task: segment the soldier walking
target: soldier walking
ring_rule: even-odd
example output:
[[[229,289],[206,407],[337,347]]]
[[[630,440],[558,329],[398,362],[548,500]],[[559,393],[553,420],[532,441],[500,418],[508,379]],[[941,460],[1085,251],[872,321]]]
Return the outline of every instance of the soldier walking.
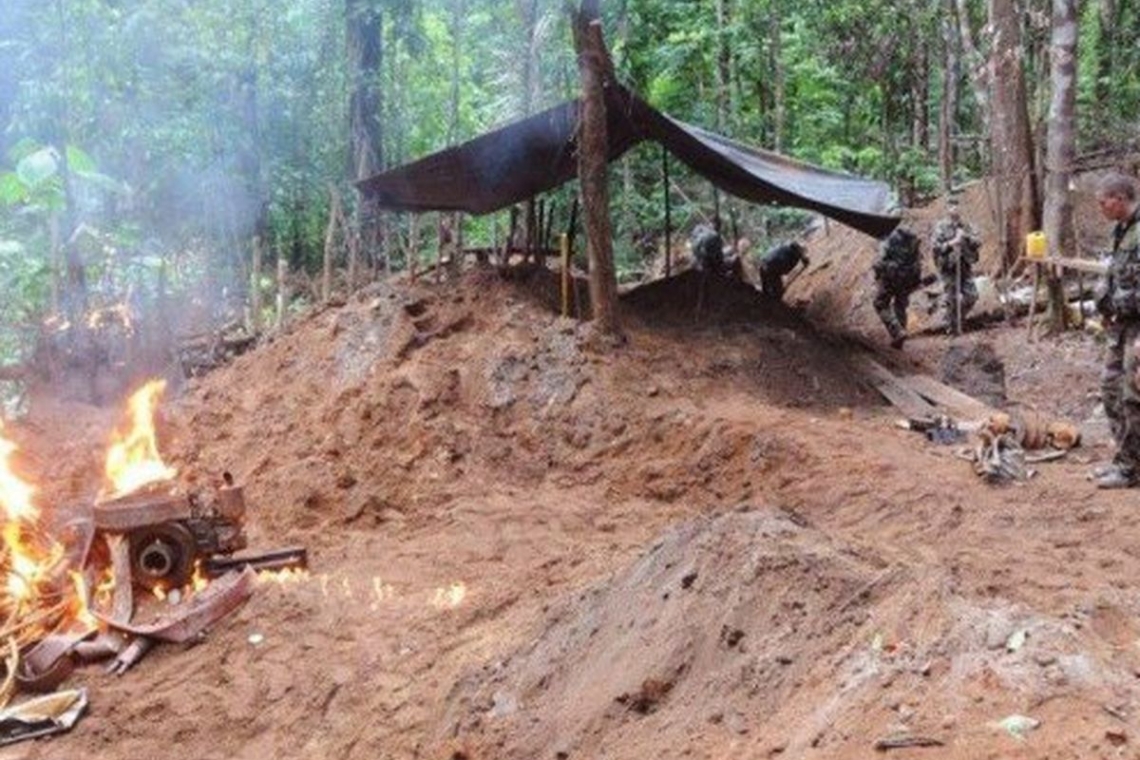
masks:
[[[890,334],[892,347],[901,349],[907,336],[906,327],[910,295],[924,284],[919,253],[919,239],[910,231],[898,226],[881,244],[880,255],[873,266],[877,287],[873,302],[875,310]]]

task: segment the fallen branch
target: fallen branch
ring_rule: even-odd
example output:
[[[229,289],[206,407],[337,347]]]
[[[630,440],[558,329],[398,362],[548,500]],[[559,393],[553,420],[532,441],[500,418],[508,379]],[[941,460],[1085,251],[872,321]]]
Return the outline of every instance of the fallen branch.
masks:
[[[884,752],[895,749],[899,749],[921,747],[935,747],[944,746],[944,742],[936,738],[918,735],[896,735],[880,739],[874,743],[874,750]]]

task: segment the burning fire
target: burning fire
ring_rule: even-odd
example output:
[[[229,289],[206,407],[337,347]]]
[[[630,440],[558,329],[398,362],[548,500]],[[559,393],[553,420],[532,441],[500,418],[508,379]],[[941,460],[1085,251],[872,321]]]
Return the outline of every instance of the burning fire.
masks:
[[[39,586],[50,574],[62,556],[62,547],[56,543],[45,539],[38,530],[37,521],[40,513],[32,502],[33,488],[12,472],[9,459],[16,449],[15,445],[0,434],[0,506],[3,510],[3,526],[0,532],[3,548],[0,552],[0,567],[6,575],[4,582],[3,604],[5,615],[16,616],[33,605],[39,592]]]
[[[301,568],[284,568],[277,570],[262,570],[257,572],[257,581],[264,582],[274,583],[281,586],[292,584],[307,582],[311,577],[307,569]]]
[[[161,380],[151,380],[129,398],[128,405],[130,427],[126,432],[116,431],[107,455],[105,471],[113,489],[110,498],[126,495],[152,483],[170,480],[176,475],[176,470],[163,462],[157,450],[153,417],[159,399],[167,384]]]

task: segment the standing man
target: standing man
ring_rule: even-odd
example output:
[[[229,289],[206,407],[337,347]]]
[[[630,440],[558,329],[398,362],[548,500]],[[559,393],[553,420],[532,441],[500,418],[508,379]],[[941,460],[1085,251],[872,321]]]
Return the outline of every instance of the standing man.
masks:
[[[759,271],[761,282],[761,291],[767,296],[778,301],[782,300],[784,292],[784,286],[783,277],[792,271],[798,264],[802,263],[805,269],[809,264],[805,247],[797,241],[790,241],[777,246],[767,251],[761,256],[759,264]]]
[[[980,241],[973,231],[961,218],[956,198],[951,198],[947,205],[947,217],[936,225],[931,241],[933,260],[943,285],[944,327],[948,333],[957,334],[961,333],[961,323],[977,300],[978,292],[973,281],[972,268],[979,258]]]
[[[1101,380],[1102,399],[1117,448],[1112,464],[1099,473],[1096,482],[1098,488],[1110,489],[1135,487],[1140,481],[1140,376],[1137,358],[1140,334],[1140,212],[1133,180],[1126,175],[1114,173],[1103,178],[1097,188],[1097,199],[1102,216],[1114,224],[1112,258],[1097,293],[1097,308],[1104,317],[1109,340]]]
[[[911,231],[898,227],[881,243],[880,254],[873,267],[877,287],[873,302],[876,312],[890,334],[892,347],[901,348],[906,338],[907,314],[910,294],[923,285],[919,252],[919,240]]]

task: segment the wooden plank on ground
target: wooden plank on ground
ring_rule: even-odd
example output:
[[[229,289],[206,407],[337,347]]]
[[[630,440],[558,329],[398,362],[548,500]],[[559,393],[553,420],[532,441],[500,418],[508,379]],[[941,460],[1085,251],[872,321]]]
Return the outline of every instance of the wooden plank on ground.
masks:
[[[923,418],[936,416],[939,411],[914,390],[901,382],[899,378],[886,368],[865,354],[853,353],[848,358],[853,367],[864,375],[870,384],[897,409],[909,418]]]
[[[970,396],[927,375],[906,375],[898,378],[899,382],[947,412],[951,416],[961,420],[984,420],[997,411],[981,401]]]

